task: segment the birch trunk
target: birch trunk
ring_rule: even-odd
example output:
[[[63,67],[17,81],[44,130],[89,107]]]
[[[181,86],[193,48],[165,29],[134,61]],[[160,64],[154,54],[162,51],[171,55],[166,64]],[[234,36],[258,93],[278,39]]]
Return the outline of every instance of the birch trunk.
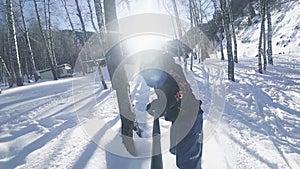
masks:
[[[104,28],[103,30],[104,25],[103,18],[102,8],[100,0],[94,0],[94,4],[96,13],[96,16],[98,24],[99,34],[99,38],[100,44],[103,44],[103,34]],[[108,88],[104,79],[103,73],[101,69],[100,65],[98,65],[98,68],[101,82],[104,89],[107,89]],[[103,56],[105,56],[105,53],[102,53]]]
[[[260,0],[260,4],[261,16],[261,29],[259,41],[258,50],[258,69],[259,73],[263,73],[262,62],[262,51],[263,53],[262,45],[263,37],[264,33],[263,33],[265,29],[265,12],[263,2],[265,0]]]
[[[13,79],[11,74],[8,69],[2,57],[0,55],[0,63],[2,66],[5,72],[7,79],[8,77],[8,79],[10,89],[13,85],[12,80]]]
[[[48,0],[47,9],[48,7],[48,21],[45,22],[48,22],[48,27],[49,43],[51,55],[53,62],[53,63],[55,70],[56,76],[59,76],[57,70],[57,61],[55,51],[53,37],[53,35],[51,21],[51,15],[50,0]]]
[[[11,52],[11,57],[13,58],[14,64],[13,62],[16,81],[17,86],[23,86],[23,81],[21,69],[20,60],[19,56],[17,39],[15,27],[14,17],[14,13],[12,7],[12,0],[6,0],[7,14],[8,33],[10,50]]]
[[[35,62],[32,49],[29,35],[27,25],[26,18],[25,20],[23,8],[24,6],[22,4],[22,0],[19,0],[19,4],[22,20],[23,25],[24,29],[24,34],[26,42],[27,47],[28,45],[29,55],[28,60],[30,69],[29,67],[30,72],[29,72],[32,77],[33,74],[35,81],[38,81],[38,77],[39,78],[37,73],[36,68]]]
[[[42,38],[42,42],[45,48],[46,52],[46,56],[48,60],[53,76],[54,80],[58,80],[57,73],[56,75],[55,65],[54,67],[53,62],[52,60],[50,48],[44,33],[43,30],[41,22],[40,14],[39,13],[39,9],[37,4],[37,0],[34,0],[34,4],[37,18],[39,28]]]
[[[69,23],[71,27],[72,33],[73,38],[76,45],[77,49],[80,49],[80,45],[78,43],[76,36],[76,32],[72,21],[67,7],[66,0],[61,0],[62,2],[67,15]],[[81,56],[79,56],[79,63],[83,71],[83,64]]]

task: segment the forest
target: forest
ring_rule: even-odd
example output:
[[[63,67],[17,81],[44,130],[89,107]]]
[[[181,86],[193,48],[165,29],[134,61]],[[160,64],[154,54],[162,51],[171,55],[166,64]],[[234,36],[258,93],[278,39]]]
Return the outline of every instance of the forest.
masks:
[[[74,67],[80,51],[91,36],[96,33],[105,33],[105,16],[112,8],[100,0],[85,0],[81,1],[61,0],[2,0],[0,4],[1,8],[0,13],[0,44],[1,68],[0,75],[2,83],[8,83],[11,88],[15,84],[22,86],[25,79],[36,81],[39,79],[37,71],[49,68],[51,68],[54,80],[58,79],[57,66],[63,64],[69,64]],[[178,1],[172,0],[168,1],[164,1],[157,1],[157,6],[164,7],[168,14],[189,21],[192,27],[200,29],[214,44],[214,48],[219,48],[221,51],[221,60],[225,59],[223,49],[227,51],[226,59],[228,60],[228,79],[234,82],[234,62],[238,63],[236,36],[236,30],[249,26],[261,20],[266,20],[268,24],[262,24],[258,50],[258,68],[261,73],[266,69],[267,64],[273,64],[272,59],[272,28],[270,11],[279,8],[284,1],[276,0],[218,0],[204,1],[200,0]],[[126,15],[139,6],[132,5],[138,1],[122,0],[116,1],[117,10]],[[177,23],[179,27],[178,39],[180,40],[190,30],[185,30]],[[208,55],[208,49],[203,47],[202,53],[197,52],[198,57],[204,60]],[[82,63],[90,62],[95,59],[91,56],[87,56],[81,59]],[[73,71],[88,72],[86,64],[81,64],[82,68]],[[246,17],[247,23],[241,21]]]

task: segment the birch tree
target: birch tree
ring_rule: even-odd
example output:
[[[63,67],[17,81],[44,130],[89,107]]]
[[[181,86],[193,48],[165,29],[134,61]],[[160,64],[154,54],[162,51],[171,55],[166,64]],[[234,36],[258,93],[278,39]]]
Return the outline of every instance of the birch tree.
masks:
[[[272,25],[271,15],[271,11],[270,6],[271,8],[271,4],[270,0],[267,0],[266,11],[267,9],[267,19],[268,31],[267,35],[268,45],[267,53],[268,57],[268,63],[272,65],[273,65],[273,58],[272,54],[273,56],[272,43],[272,38],[273,34]]]
[[[228,5],[226,2],[226,0],[220,0],[220,5],[222,13],[223,26],[226,38],[226,44],[228,60],[228,79],[232,81],[235,81],[234,74],[234,63],[232,51],[232,42],[230,30],[229,26],[230,22],[229,16]]]
[[[24,9],[23,11],[24,6],[24,2],[23,0],[19,0],[19,4],[21,15],[23,25],[24,33],[26,44],[28,48],[29,54],[28,59],[25,59],[28,61],[29,65],[29,73],[34,76],[35,81],[37,81],[39,77],[38,76],[36,69],[36,67],[33,53],[32,49],[29,35],[28,30],[27,23],[24,14]]]
[[[75,43],[77,50],[81,49],[80,48],[80,44],[78,44],[77,37],[76,38],[76,33],[74,25],[70,16],[69,9],[68,11],[66,0],[61,0],[64,7],[65,11],[67,15],[67,18],[69,22],[69,24],[71,28],[72,33],[72,37]],[[82,70],[84,69],[83,62],[81,56],[78,57],[80,66],[82,71],[83,71],[83,75],[84,74],[86,73]]]
[[[50,1],[52,0],[48,0],[47,2],[48,18],[46,21],[48,24],[48,32],[49,38],[48,36],[49,41],[48,39],[49,42],[48,43],[50,47],[51,56],[53,60],[53,62],[56,72],[56,73],[58,77],[57,70],[57,61],[55,51],[54,45],[53,34],[52,28],[51,17],[51,10],[50,3],[51,5]]]
[[[37,3],[37,0],[34,0],[34,5],[37,19],[39,28],[42,38],[42,42],[44,47],[46,51],[46,56],[48,60],[48,62],[50,66],[54,80],[58,80],[57,73],[53,62],[53,58],[51,57],[51,53],[50,49],[51,50],[46,38],[45,33],[44,35],[42,24],[40,15],[39,10]]]
[[[23,86],[23,80],[22,76],[20,60],[19,56],[17,39],[15,25],[14,17],[14,13],[12,7],[12,0],[6,0],[7,15],[8,33],[8,37],[10,49],[11,58],[13,62],[13,64],[14,74],[17,86]]]
[[[10,89],[13,85],[13,80],[12,76],[7,67],[6,64],[1,56],[0,57],[0,66],[3,70],[3,72],[4,72],[6,77],[7,77]]]
[[[262,30],[263,32],[262,31],[263,41],[263,54],[262,52],[263,58],[263,70],[266,71],[267,63],[266,44],[267,46],[266,41],[266,37],[265,26],[265,22],[263,23],[264,25],[264,29]],[[264,0],[263,9],[264,7],[264,18],[266,15],[266,1]]]
[[[264,34],[265,28],[265,15],[264,0],[260,0],[260,7],[261,23],[261,28],[259,41],[258,50],[258,69],[259,73],[263,73],[262,60],[262,55],[264,55],[262,47],[262,43],[264,42],[261,42],[265,39],[262,37],[266,34]]]
[[[98,26],[99,32],[99,38],[100,44],[103,44],[102,38],[103,40],[104,22],[103,17],[102,6],[100,0],[94,0],[94,4]],[[103,87],[105,88],[103,89],[107,89],[107,86],[104,79],[103,73],[101,69],[99,62],[98,65],[98,69],[100,77],[101,82]],[[106,53],[102,53],[103,57],[105,54]]]

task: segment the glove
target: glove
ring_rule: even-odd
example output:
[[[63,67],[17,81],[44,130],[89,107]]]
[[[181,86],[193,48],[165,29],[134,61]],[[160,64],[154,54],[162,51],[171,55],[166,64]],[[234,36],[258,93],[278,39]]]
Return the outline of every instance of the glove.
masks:
[[[165,102],[158,99],[153,100],[150,104],[149,102],[146,107],[146,111],[151,115],[155,117],[155,116],[159,117],[163,116],[165,111],[166,105],[167,104],[163,103]]]

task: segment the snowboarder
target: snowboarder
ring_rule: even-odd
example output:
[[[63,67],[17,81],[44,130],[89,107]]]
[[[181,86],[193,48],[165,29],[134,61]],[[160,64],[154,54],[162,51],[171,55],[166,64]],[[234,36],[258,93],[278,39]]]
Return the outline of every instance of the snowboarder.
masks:
[[[150,60],[156,60],[156,62],[145,61],[143,64],[144,69],[141,73],[145,81],[148,86],[154,88],[157,95],[157,98],[147,105],[146,110],[151,114],[160,113],[160,116],[164,116],[166,120],[172,122],[171,133],[171,145],[170,152],[176,156],[176,163],[179,168],[184,169],[201,169],[202,143],[202,129],[203,121],[201,105],[201,100],[197,100],[193,94],[190,86],[185,77],[181,66],[177,65],[171,54],[156,52],[147,52],[145,58],[153,57]]]

